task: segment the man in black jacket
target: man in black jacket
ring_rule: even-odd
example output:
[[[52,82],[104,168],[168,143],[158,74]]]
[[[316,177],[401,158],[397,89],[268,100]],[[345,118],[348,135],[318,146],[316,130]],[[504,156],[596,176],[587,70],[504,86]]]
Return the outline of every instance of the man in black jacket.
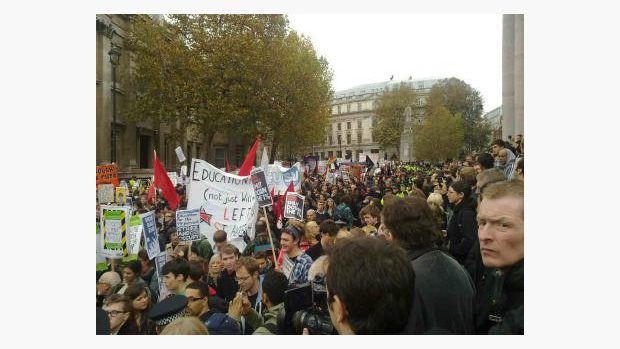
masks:
[[[482,334],[524,334],[524,305],[523,301],[524,259],[524,189],[522,181],[513,180],[499,182],[488,185],[483,192],[478,214],[478,236],[480,243],[480,249],[483,263],[486,268],[477,289],[475,309],[476,332]]]
[[[467,271],[453,258],[433,245],[437,227],[430,208],[424,199],[417,197],[407,197],[402,199],[398,198],[391,198],[387,200],[381,214],[381,224],[379,228],[379,237],[398,244],[406,250],[416,275],[416,283],[413,304],[408,323],[402,334],[423,334],[429,331],[441,329],[456,334],[473,334],[473,315],[474,285]]]

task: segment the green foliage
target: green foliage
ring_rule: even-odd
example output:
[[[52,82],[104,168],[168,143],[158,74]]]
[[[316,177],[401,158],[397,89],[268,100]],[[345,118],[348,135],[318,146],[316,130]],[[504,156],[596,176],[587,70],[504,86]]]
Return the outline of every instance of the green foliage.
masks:
[[[317,138],[322,139],[328,121],[332,74],[325,59],[318,57],[309,39],[299,36],[288,27],[288,21],[285,15],[172,15],[164,27],[138,16],[134,17],[132,34],[129,39],[129,46],[133,53],[133,70],[132,79],[136,95],[130,114],[134,120],[150,120],[179,128],[179,136],[191,125],[202,135],[205,149],[210,146],[215,133],[220,132],[251,144],[256,134],[262,134],[263,141],[272,143],[273,152],[284,143],[296,149],[312,144]]]
[[[423,125],[414,129],[413,142],[413,150],[415,158],[419,160],[440,161],[456,157],[463,144],[464,134],[460,115],[452,115],[447,108],[440,106],[428,111]]]
[[[383,149],[400,146],[400,140],[404,125],[404,112],[407,106],[413,106],[416,95],[414,90],[404,82],[394,90],[387,91],[379,98],[376,113],[377,121],[377,125],[373,131],[374,137]]]
[[[469,153],[475,151],[482,150],[487,143],[490,136],[490,129],[486,127],[482,117],[483,109],[483,101],[479,92],[463,81],[456,78],[439,80],[432,88],[427,103],[427,113],[432,110],[439,107],[444,107],[453,115],[461,114],[462,125],[464,133],[464,150]]]

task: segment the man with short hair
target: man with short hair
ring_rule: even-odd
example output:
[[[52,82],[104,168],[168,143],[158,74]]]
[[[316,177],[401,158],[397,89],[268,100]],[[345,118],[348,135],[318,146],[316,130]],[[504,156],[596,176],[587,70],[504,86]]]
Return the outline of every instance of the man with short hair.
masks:
[[[260,313],[262,312],[261,299],[261,293],[262,293],[260,280],[259,267],[258,263],[251,257],[241,257],[237,262],[235,268],[235,274],[239,287],[239,291],[246,293],[252,307]]]
[[[221,245],[220,251],[223,267],[217,281],[217,295],[223,298],[228,302],[232,301],[238,291],[239,287],[236,280],[235,267],[239,257],[239,253],[236,247],[230,244]]]
[[[332,323],[339,334],[375,335],[380,334],[400,334],[407,324],[414,298],[415,284],[415,274],[404,251],[400,248],[377,239],[359,238],[350,238],[338,243],[328,251],[328,265],[326,277],[327,299],[328,309]]]
[[[339,228],[332,219],[327,219],[320,224],[319,229],[321,236],[320,242],[308,248],[305,253],[312,258],[313,262],[321,256],[325,254],[325,250],[332,245],[338,233]]]
[[[221,247],[228,243],[227,240],[227,233],[223,230],[218,230],[214,232],[214,234],[213,238],[215,247],[214,246],[214,251],[215,253],[219,253],[221,251]]]
[[[294,285],[299,283],[303,283],[307,281],[308,271],[312,263],[312,258],[302,251],[299,246],[302,234],[302,231],[293,224],[289,224],[281,233],[281,249],[284,253],[284,256],[282,266],[282,271],[287,277],[289,281],[289,285]]]
[[[434,242],[437,235],[437,226],[432,212],[425,199],[417,197],[407,197],[403,199],[396,198],[386,201],[385,206],[381,213],[381,225],[379,229],[379,237],[396,244],[405,249],[411,264],[416,274],[416,288],[409,320],[403,334],[424,334],[430,330],[439,328],[457,334],[473,334],[473,315],[474,285],[468,273],[454,258],[438,248]],[[328,267],[331,268],[331,260]]]
[[[173,294],[181,295],[185,295],[185,288],[188,282],[187,281],[189,273],[189,265],[187,261],[183,259],[174,259],[164,264],[162,271],[164,283],[167,289]]]
[[[316,217],[317,221],[319,224],[327,219],[331,217],[326,209],[326,205],[324,200],[319,200],[317,203]]]
[[[189,316],[196,316],[203,322],[208,329],[210,335],[218,335],[222,334],[231,335],[240,335],[241,333],[238,322],[228,316],[224,313],[219,313],[212,310],[209,304],[211,301],[211,297],[209,297],[209,290],[207,285],[201,282],[191,282],[186,288],[187,302],[188,300],[186,314]]]
[[[489,184],[482,192],[482,198],[478,210],[478,234],[482,259],[485,269],[484,276],[478,283],[475,307],[476,332],[480,334],[524,334],[524,328],[524,280],[524,186],[522,181],[513,180]]]
[[[362,218],[365,225],[362,229],[368,234],[375,234],[370,236],[376,236],[376,232],[378,227],[380,216],[381,210],[374,205],[368,205],[360,210],[360,215]]]
[[[481,173],[482,171],[494,168],[494,158],[491,154],[487,153],[480,153],[476,158],[477,162],[474,164],[474,170],[475,168],[477,174]]]

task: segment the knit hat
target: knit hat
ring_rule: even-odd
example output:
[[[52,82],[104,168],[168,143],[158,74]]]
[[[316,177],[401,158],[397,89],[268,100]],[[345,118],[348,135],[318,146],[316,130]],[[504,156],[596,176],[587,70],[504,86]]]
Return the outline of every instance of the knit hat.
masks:
[[[121,283],[121,279],[119,274],[117,272],[109,271],[104,273],[100,276],[98,283],[103,283],[108,284],[112,287],[114,287]]]
[[[185,315],[185,310],[188,302],[186,296],[173,294],[154,305],[152,309],[148,312],[148,317],[152,319],[158,327],[167,325],[176,319]]]

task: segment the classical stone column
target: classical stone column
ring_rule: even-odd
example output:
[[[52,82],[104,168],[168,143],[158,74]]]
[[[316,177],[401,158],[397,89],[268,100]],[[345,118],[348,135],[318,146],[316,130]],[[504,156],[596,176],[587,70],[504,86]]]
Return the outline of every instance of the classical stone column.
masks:
[[[502,139],[506,140],[508,135],[514,134],[514,106],[515,102],[514,87],[514,75],[515,71],[514,66],[515,62],[514,58],[515,24],[515,15],[509,14],[503,14],[503,29],[502,52],[502,105],[503,109],[502,132]]]
[[[514,47],[514,91],[515,95],[514,104],[514,134],[523,134],[524,132],[523,128],[524,122],[524,14],[519,14],[515,15],[514,40],[515,38]]]

